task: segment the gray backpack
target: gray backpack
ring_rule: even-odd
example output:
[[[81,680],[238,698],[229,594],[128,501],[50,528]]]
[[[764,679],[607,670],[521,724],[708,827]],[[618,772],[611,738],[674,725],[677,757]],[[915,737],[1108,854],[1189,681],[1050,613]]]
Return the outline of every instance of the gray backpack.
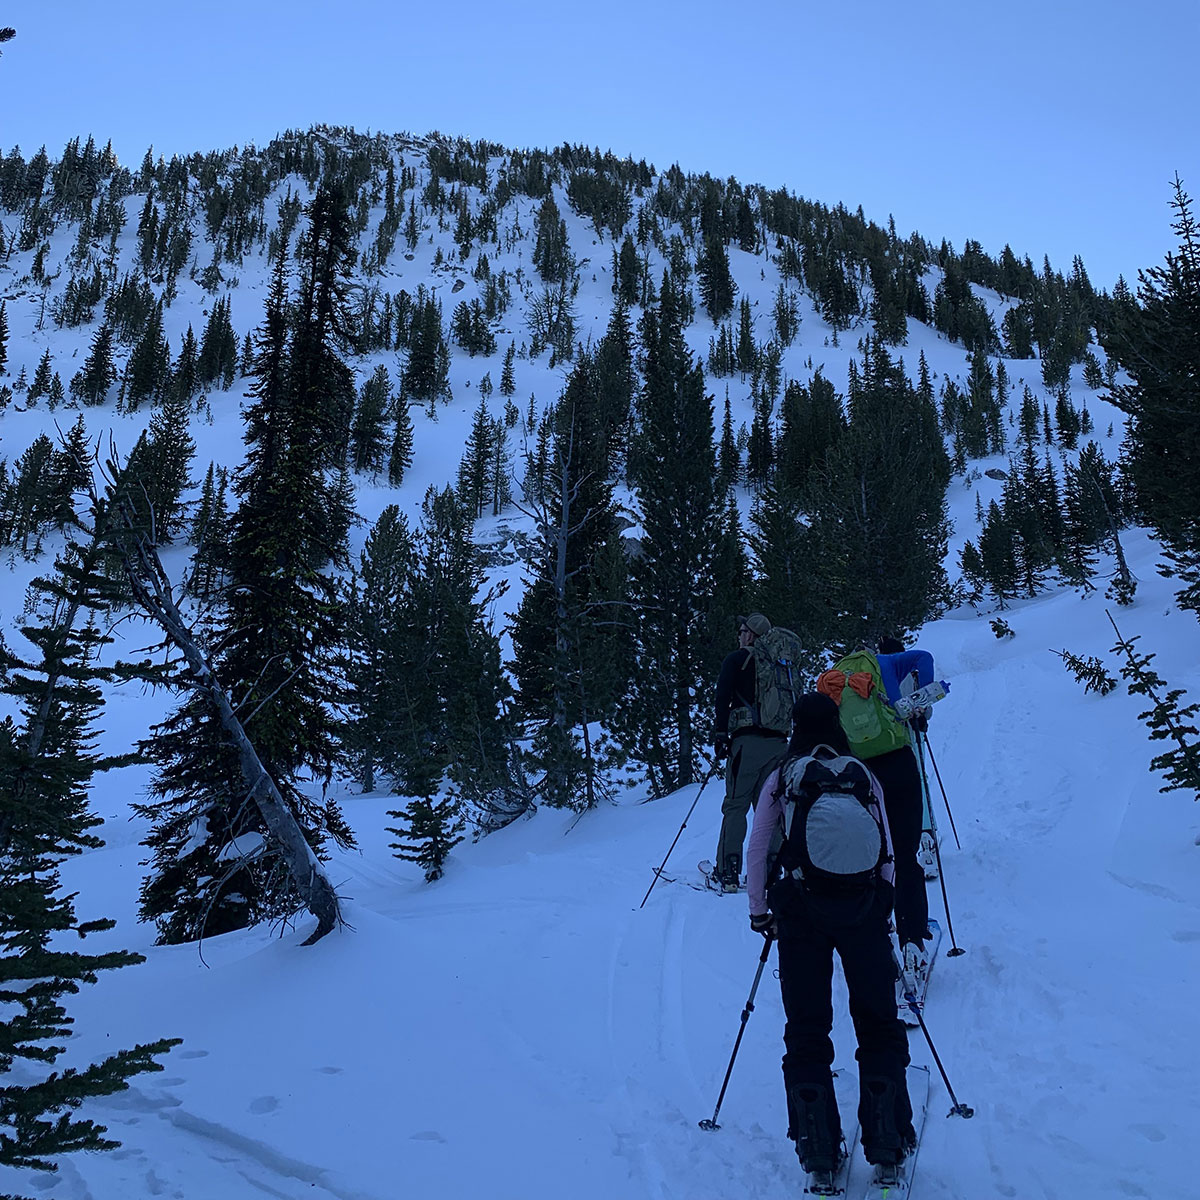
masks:
[[[811,891],[833,893],[860,893],[874,886],[881,866],[887,861],[887,845],[883,827],[878,815],[869,769],[857,758],[840,755],[827,745],[817,745],[810,754],[788,760],[781,770],[785,820],[785,840],[778,859],[785,871]]]

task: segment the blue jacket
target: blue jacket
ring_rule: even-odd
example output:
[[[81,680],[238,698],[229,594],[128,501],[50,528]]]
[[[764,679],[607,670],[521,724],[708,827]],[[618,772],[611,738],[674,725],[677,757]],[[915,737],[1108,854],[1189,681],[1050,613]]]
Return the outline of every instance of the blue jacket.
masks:
[[[931,653],[921,650],[911,650],[895,654],[882,654],[877,656],[882,682],[889,701],[894,704],[900,697],[913,689],[909,687],[901,688],[901,683],[915,670],[917,674],[916,687],[922,687],[934,681],[934,661]]]

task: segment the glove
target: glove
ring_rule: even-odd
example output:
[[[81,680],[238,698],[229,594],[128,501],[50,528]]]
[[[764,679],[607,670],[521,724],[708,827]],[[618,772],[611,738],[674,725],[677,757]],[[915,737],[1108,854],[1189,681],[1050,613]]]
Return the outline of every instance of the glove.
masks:
[[[724,733],[717,733],[714,737],[714,757],[718,760],[724,760],[728,758],[730,751],[730,739],[728,735]]]
[[[928,726],[928,711],[925,709],[916,709],[910,718],[909,723],[914,730],[919,733],[926,733]]]
[[[774,916],[770,912],[762,914],[750,914],[750,924],[753,931],[762,935],[766,938],[773,938],[776,934],[776,924]]]

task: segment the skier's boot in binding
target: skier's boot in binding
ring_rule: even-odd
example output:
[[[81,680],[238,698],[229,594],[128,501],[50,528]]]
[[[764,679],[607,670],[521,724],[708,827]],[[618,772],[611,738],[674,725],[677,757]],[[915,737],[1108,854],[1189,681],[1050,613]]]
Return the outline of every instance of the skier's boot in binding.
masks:
[[[896,1167],[902,1162],[907,1152],[907,1140],[897,1126],[896,1112],[897,1090],[894,1080],[881,1076],[867,1076],[862,1079],[859,1112],[865,1157],[869,1163],[882,1167]]]
[[[939,872],[935,843],[936,833],[925,831],[921,835],[918,853],[918,860],[921,865],[926,881],[938,880]]]
[[[807,1192],[818,1195],[836,1195],[833,1178],[840,1163],[841,1135],[835,1097],[831,1087],[810,1083],[788,1082],[786,1089],[789,1117],[788,1135],[794,1142],[802,1167],[809,1177]]]

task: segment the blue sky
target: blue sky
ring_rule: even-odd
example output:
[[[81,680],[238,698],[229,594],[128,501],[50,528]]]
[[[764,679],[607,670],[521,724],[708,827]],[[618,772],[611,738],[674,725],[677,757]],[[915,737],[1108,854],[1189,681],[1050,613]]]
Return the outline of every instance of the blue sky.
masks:
[[[542,0],[413,5],[346,0],[340,4],[243,0],[172,6],[137,0],[0,3],[0,23],[19,30],[0,60],[0,146],[32,152],[43,141],[55,156],[69,137],[91,133],[136,165],[148,144],[164,154],[264,142],[282,129],[322,122],[378,131],[444,132],[520,146],[584,143],[651,161],[789,189],[826,203],[844,202],[883,224],[892,213],[902,236],[915,228],[930,240],[976,238],[993,254],[1007,242],[1040,265],[1044,252],[1064,272],[1079,252],[1098,287],[1157,263],[1173,244],[1168,203],[1174,172],[1200,198],[1200,139],[1191,87],[1200,12],[1195,0],[1153,0],[1141,9],[1107,0],[998,4],[919,0],[903,6],[868,0],[770,0],[740,12],[731,4],[611,0],[604,6],[550,4]]]

